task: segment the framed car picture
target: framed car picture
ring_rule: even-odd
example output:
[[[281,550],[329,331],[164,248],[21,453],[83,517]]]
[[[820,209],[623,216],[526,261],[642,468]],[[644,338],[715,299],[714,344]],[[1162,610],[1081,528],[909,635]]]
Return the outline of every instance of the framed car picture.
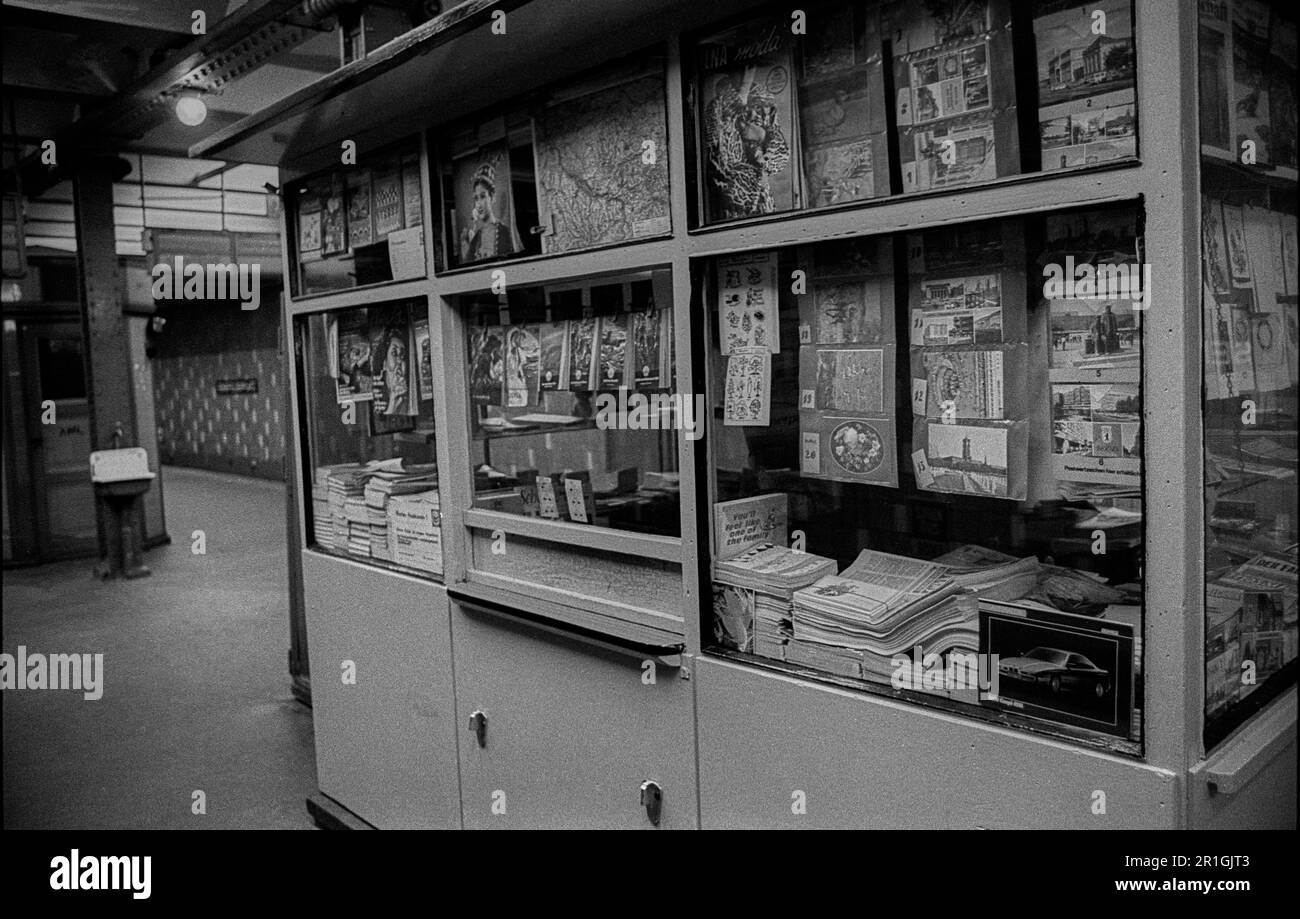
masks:
[[[990,693],[983,704],[1097,732],[1128,738],[1133,730],[1134,635],[1131,624],[993,601],[980,602],[980,651],[993,657],[989,667],[998,673],[996,695]]]

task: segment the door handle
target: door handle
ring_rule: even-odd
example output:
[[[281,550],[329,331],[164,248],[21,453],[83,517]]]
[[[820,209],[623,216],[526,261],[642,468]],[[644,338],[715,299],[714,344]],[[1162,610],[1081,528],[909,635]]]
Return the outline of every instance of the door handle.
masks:
[[[640,803],[646,810],[648,819],[656,827],[660,826],[663,800],[663,792],[661,786],[653,780],[647,780],[640,784]]]
[[[475,734],[479,747],[486,748],[487,720],[487,716],[483,711],[477,710],[470,715],[469,722],[469,729]]]

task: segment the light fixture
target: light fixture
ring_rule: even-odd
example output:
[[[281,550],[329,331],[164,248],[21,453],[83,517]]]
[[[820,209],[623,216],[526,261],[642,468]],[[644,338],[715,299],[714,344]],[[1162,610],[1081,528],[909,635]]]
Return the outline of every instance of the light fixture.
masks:
[[[206,117],[207,113],[206,105],[198,95],[192,94],[187,94],[179,96],[175,105],[175,112],[179,121],[186,126],[196,126],[202,124]]]

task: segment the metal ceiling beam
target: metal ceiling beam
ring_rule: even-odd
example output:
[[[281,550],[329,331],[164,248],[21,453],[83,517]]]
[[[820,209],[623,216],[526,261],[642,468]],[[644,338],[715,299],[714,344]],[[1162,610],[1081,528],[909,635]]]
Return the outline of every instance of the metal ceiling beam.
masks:
[[[214,133],[189,148],[190,157],[202,157],[264,131],[327,100],[334,98],[411,60],[490,22],[495,12],[507,13],[526,5],[531,0],[468,0],[391,41],[365,57],[345,66],[230,126]]]

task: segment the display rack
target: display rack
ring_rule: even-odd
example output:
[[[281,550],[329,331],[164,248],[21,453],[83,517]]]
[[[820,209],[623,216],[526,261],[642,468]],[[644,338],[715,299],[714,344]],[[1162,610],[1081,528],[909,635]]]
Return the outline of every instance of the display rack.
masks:
[[[285,299],[286,354],[294,354],[294,320],[321,312],[427,297],[432,354],[444,565],[442,584],[311,550],[306,527],[311,464],[304,432],[291,434],[296,532],[290,551],[301,554],[310,639],[321,791],[374,826],[652,826],[643,802],[661,794],[660,826],[1183,827],[1251,824],[1294,773],[1295,687],[1211,751],[1203,741],[1203,575],[1201,333],[1195,314],[1201,277],[1196,9],[1170,0],[1135,4],[1141,155],[1097,166],[1006,176],[969,187],[908,193],[712,226],[696,226],[698,169],[683,48],[691,36],[751,7],[738,1],[708,11],[677,1],[560,4],[535,0],[510,9],[508,37],[492,35],[490,9],[480,3],[457,23],[465,47],[493,53],[462,99],[459,78],[425,79],[450,46],[414,53],[440,33],[430,23],[393,64],[331,82],[322,104],[348,118],[305,117],[312,93],[224,132],[204,152],[277,162],[292,182],[328,168],[341,140],[360,137],[359,158],[418,129],[433,133],[487,106],[513,104],[538,72],[566,79],[580,72],[569,49],[606,29],[609,41],[587,42],[583,67],[656,46],[663,50],[671,236],[434,272],[427,278]],[[531,287],[659,268],[669,270],[678,389],[706,393],[706,321],[695,280],[719,256],[1104,205],[1128,204],[1144,214],[1144,257],[1155,277],[1144,325],[1142,384],[1145,437],[1144,713],[1140,744],[1123,749],[966,717],[956,709],[861,691],[859,686],[706,650],[711,483],[708,440],[675,439],[680,485],[680,539],[475,508],[465,312],[459,298]],[[428,229],[438,215],[434,150],[422,133],[420,162]],[[336,677],[344,660],[371,676],[350,686]],[[439,240],[425,232],[425,263],[435,266]],[[304,406],[303,381],[292,373],[294,405]],[[364,107],[383,91],[384,118]]]

